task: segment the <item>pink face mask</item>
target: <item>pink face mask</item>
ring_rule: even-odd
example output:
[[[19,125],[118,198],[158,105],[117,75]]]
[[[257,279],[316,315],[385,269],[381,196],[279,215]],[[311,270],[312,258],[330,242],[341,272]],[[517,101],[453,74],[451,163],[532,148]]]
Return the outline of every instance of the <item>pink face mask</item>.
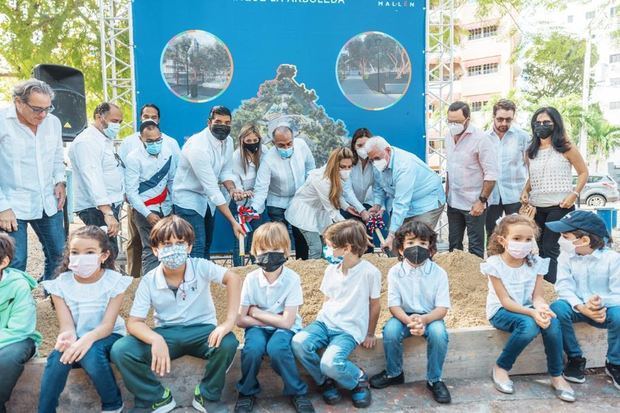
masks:
[[[68,268],[77,276],[84,279],[91,277],[101,266],[99,260],[102,254],[76,254],[74,255],[70,255]]]
[[[528,256],[532,252],[533,246],[531,241],[525,242],[509,241],[507,251],[512,257],[518,259],[522,259]]]

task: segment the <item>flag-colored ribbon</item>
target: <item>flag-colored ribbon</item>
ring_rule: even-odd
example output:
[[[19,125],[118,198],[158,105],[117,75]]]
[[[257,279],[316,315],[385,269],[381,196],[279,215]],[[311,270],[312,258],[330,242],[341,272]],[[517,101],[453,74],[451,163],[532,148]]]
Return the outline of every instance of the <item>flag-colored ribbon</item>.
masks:
[[[367,223],[367,228],[368,228],[370,232],[374,232],[377,229],[382,230],[385,226],[385,224],[382,216],[380,215],[371,215],[370,218]]]
[[[238,206],[237,210],[239,222],[245,234],[246,234],[252,231],[252,227],[249,224],[251,221],[260,219],[260,215],[252,207],[242,206]]]

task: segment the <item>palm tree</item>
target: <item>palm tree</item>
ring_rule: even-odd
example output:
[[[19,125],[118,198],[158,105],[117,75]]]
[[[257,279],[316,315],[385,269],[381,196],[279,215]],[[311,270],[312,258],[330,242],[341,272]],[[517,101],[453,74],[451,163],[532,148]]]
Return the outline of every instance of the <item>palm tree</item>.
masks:
[[[588,137],[588,150],[593,155],[595,162],[596,170],[598,170],[601,162],[605,163],[610,154],[617,148],[620,147],[620,126],[611,124],[603,117],[599,107],[595,107],[588,112],[590,112],[586,118]],[[604,164],[602,169],[606,169]]]

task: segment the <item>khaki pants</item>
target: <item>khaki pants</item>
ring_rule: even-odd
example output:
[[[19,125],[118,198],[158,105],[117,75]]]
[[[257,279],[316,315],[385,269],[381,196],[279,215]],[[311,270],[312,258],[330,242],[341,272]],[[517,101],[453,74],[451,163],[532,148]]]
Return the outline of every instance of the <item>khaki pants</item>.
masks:
[[[142,244],[139,231],[135,222],[135,215],[138,214],[132,207],[128,205],[128,231],[129,237],[126,248],[127,254],[127,273],[135,278],[140,278],[142,274]]]

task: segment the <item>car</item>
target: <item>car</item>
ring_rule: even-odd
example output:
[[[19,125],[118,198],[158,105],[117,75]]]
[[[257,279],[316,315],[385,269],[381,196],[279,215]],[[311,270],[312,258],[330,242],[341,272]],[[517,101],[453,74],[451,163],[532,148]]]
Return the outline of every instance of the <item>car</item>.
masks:
[[[579,203],[592,207],[604,207],[609,202],[617,202],[620,198],[620,194],[618,190],[618,185],[612,177],[606,174],[590,174],[584,188],[581,192]],[[577,181],[577,177],[573,176],[573,184],[576,185]]]

